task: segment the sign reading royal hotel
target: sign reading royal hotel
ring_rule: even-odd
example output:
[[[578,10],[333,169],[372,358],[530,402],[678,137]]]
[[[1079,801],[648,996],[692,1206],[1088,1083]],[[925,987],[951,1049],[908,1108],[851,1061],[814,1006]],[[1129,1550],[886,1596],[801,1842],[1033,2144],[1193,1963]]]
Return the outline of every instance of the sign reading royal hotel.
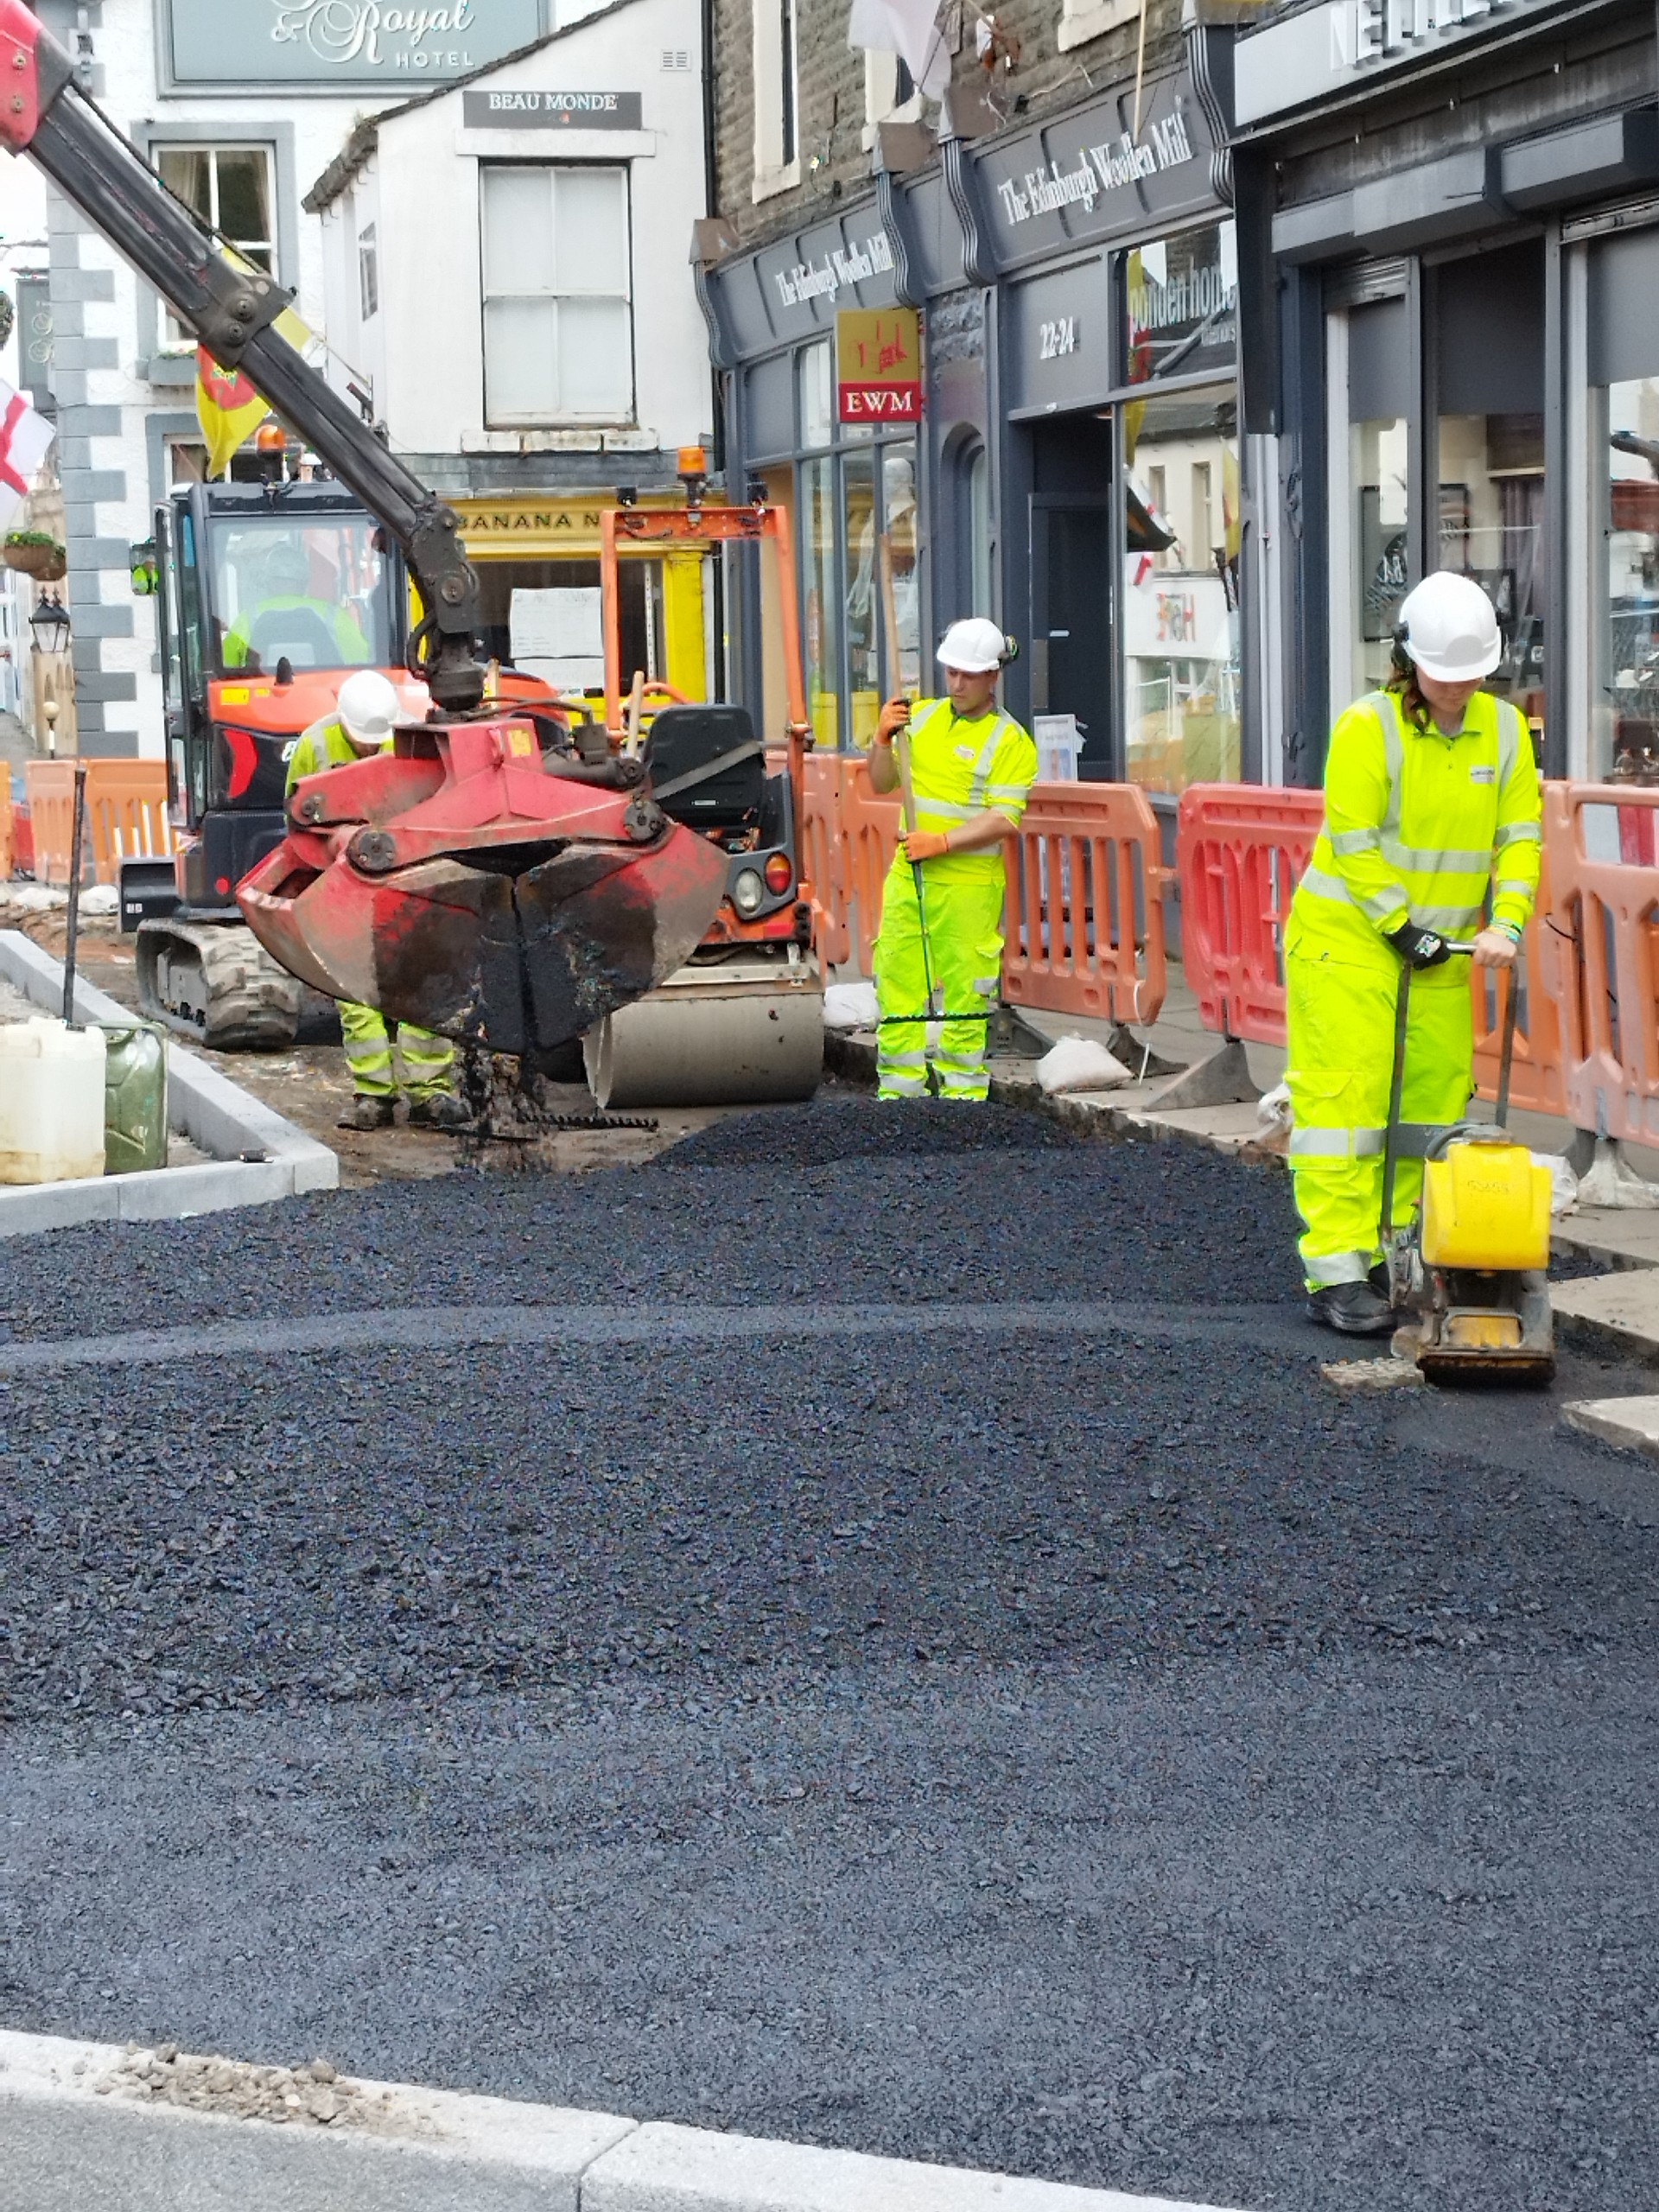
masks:
[[[533,43],[544,29],[541,0],[157,0],[162,22],[163,74],[174,87],[219,86],[236,90],[326,87],[453,79]]]

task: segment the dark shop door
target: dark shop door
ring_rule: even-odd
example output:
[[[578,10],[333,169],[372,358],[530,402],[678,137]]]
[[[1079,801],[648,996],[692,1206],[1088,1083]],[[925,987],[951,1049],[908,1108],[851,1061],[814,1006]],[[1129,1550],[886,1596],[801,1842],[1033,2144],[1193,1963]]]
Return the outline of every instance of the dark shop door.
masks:
[[[1109,498],[1033,494],[1030,502],[1030,639],[1032,713],[1071,714],[1085,742],[1079,771],[1084,778],[1106,779],[1113,774],[1112,699],[1114,669],[1110,626],[1112,500]]]

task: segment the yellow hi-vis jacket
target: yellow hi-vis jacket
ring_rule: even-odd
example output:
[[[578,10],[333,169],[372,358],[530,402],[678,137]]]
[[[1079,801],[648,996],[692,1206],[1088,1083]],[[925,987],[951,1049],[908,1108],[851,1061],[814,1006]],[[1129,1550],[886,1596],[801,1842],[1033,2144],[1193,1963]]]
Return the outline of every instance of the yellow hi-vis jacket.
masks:
[[[1454,939],[1469,939],[1483,925],[1489,893],[1492,922],[1523,926],[1532,911],[1541,867],[1541,794],[1529,732],[1516,708],[1484,691],[1471,697],[1460,731],[1448,736],[1432,723],[1421,731],[1404,717],[1398,692],[1376,690],[1343,714],[1332,734],[1325,771],[1324,823],[1307,868],[1294,893],[1285,940],[1287,951],[1395,972],[1399,957],[1382,937],[1408,920]],[[1461,966],[1427,970],[1423,981],[1465,983]]]
[[[911,770],[918,819],[911,828],[943,834],[989,809],[1001,813],[1017,825],[1024,811],[1039,764],[1034,741],[1018,723],[993,706],[972,721],[957,716],[949,699],[918,702],[909,722]],[[1001,847],[995,845],[978,851],[943,855],[925,864],[930,879],[1001,879],[1004,872]]]
[[[296,740],[288,762],[284,796],[291,795],[299,779],[334,766],[346,765],[375,755],[359,751],[346,735],[337,715],[322,716],[308,727]],[[391,742],[390,737],[378,750],[388,750]]]

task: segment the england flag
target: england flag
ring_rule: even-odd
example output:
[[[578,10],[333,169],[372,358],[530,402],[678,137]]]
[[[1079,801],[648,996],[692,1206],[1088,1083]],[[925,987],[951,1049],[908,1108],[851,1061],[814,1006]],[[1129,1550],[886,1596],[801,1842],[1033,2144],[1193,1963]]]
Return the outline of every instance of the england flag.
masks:
[[[10,529],[16,514],[34,487],[35,479],[55,435],[54,426],[17,392],[0,378],[0,534]]]

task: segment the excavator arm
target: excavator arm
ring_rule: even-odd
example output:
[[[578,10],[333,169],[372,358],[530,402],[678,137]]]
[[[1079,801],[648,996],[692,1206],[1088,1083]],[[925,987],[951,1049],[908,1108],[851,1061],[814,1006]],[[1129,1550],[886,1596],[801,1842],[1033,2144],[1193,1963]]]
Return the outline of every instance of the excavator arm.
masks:
[[[262,271],[236,268],[74,80],[73,63],[21,0],[0,0],[0,143],[30,157],[156,289],[220,366],[240,370],[382,524],[401,549],[426,611],[410,641],[410,666],[443,713],[466,713],[482,699],[484,676],[472,644],[478,620],[478,580],[465,555],[457,515],[423,486],[274,327],[293,296]]]
[[[709,924],[725,888],[726,861],[708,842],[669,818],[651,796],[641,763],[570,737],[566,713],[539,718],[484,699],[484,675],[474,649],[479,591],[454,512],[427,490],[279,333],[276,322],[291,298],[267,274],[235,266],[74,81],[73,63],[20,0],[0,0],[0,143],[29,156],[154,287],[221,366],[239,369],[381,523],[401,550],[424,605],[409,662],[434,702],[426,722],[397,729],[392,751],[301,780],[289,802],[289,835],[237,886],[238,905],[259,942],[289,971],[329,995],[498,1052],[531,1057],[557,1049],[653,988],[683,963]]]

